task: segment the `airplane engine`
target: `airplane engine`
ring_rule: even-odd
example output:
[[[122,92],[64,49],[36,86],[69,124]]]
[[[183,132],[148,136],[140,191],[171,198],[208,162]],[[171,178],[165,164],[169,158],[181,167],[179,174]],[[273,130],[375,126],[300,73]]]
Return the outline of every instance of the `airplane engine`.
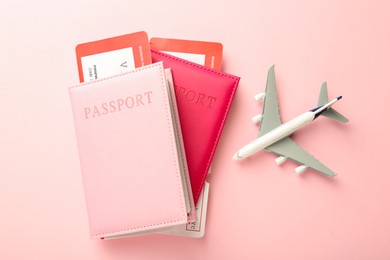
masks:
[[[307,170],[309,168],[307,167],[308,166],[302,165],[296,168],[295,169],[295,170],[297,174],[301,174]]]
[[[260,123],[262,119],[262,115],[258,114],[260,115],[257,115],[253,117],[252,118],[252,122],[255,124],[259,124]]]
[[[264,99],[265,97],[265,93],[259,93],[255,95],[254,98],[256,102],[260,102],[259,101]]]
[[[276,157],[275,161],[277,165],[282,165],[287,159],[287,157],[283,156],[281,156],[277,158]]]

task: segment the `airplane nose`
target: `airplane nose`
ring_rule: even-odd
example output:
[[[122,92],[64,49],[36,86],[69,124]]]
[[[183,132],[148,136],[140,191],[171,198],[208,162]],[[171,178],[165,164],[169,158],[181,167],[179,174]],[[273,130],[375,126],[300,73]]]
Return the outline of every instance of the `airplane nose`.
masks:
[[[236,155],[235,153],[232,159],[234,160],[238,160],[242,158],[240,157],[239,156],[237,151]]]

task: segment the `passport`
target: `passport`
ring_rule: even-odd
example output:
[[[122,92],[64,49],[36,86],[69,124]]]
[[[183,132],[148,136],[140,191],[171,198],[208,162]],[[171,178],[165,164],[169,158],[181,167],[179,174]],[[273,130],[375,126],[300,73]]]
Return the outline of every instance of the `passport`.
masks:
[[[181,134],[175,111],[174,99],[166,79],[165,71],[161,62],[116,75],[85,83],[69,88],[69,92],[73,113],[85,195],[89,221],[90,237],[106,239],[158,231],[188,223],[191,207],[189,201],[192,196],[187,196],[186,191],[191,192],[191,187],[186,186],[186,164],[184,151],[181,147]]]
[[[232,103],[240,78],[236,76],[215,70],[180,58],[161,52],[151,49],[152,63],[163,61],[164,68],[171,68],[173,79],[183,138],[194,200],[196,205],[205,182],[211,163]]]

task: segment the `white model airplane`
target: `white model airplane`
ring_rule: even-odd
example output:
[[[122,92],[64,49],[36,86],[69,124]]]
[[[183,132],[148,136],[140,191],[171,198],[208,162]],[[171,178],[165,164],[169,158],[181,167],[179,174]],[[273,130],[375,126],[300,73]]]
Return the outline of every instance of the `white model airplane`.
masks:
[[[318,107],[306,112],[291,120],[283,124],[281,123],[278,105],[278,101],[276,89],[274,66],[272,66],[268,72],[266,88],[266,92],[255,95],[255,100],[258,101],[264,99],[262,115],[258,115],[252,118],[253,123],[257,123],[261,122],[261,126],[259,130],[257,139],[240,149],[233,157],[234,161],[251,155],[256,152],[264,149],[270,152],[280,155],[275,161],[279,165],[283,164],[288,158],[302,165],[294,169],[299,174],[303,173],[306,169],[311,168],[327,176],[335,176],[336,174],[331,170],[304,150],[292,140],[289,136],[297,130],[311,122],[320,115],[345,123],[349,120],[331,107],[334,103],[341,99],[341,95],[329,102],[327,92],[327,87],[326,83],[322,83],[320,95],[318,101]]]

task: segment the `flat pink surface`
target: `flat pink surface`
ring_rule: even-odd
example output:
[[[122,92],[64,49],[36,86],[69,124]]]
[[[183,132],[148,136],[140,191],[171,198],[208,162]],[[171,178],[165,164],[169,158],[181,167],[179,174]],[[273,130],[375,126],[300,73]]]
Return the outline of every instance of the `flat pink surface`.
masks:
[[[388,13],[389,1],[290,1],[286,0],[262,1],[146,1],[39,1],[5,1],[0,10],[0,223],[0,259],[390,259],[390,168],[388,164],[390,145],[387,111],[390,94],[390,31]],[[217,41],[224,44],[224,71],[241,76],[241,82],[216,154],[211,179],[209,210],[205,237],[199,240],[172,236],[154,235],[110,241],[90,240],[72,115],[67,87],[76,84],[78,80],[74,47],[80,43],[133,32],[146,30],[150,36]],[[240,162],[230,160],[236,150],[256,136],[257,130],[249,118],[261,111],[261,105],[253,102],[252,95],[265,89],[267,69],[275,63],[282,121],[315,106],[321,82],[327,80],[330,98],[342,94],[344,99],[334,106],[350,119],[350,124],[344,125],[322,118],[293,136],[297,142],[339,174],[331,180],[311,171],[299,177],[294,172],[295,163],[289,162],[281,167],[275,166],[273,154],[261,153]]]

